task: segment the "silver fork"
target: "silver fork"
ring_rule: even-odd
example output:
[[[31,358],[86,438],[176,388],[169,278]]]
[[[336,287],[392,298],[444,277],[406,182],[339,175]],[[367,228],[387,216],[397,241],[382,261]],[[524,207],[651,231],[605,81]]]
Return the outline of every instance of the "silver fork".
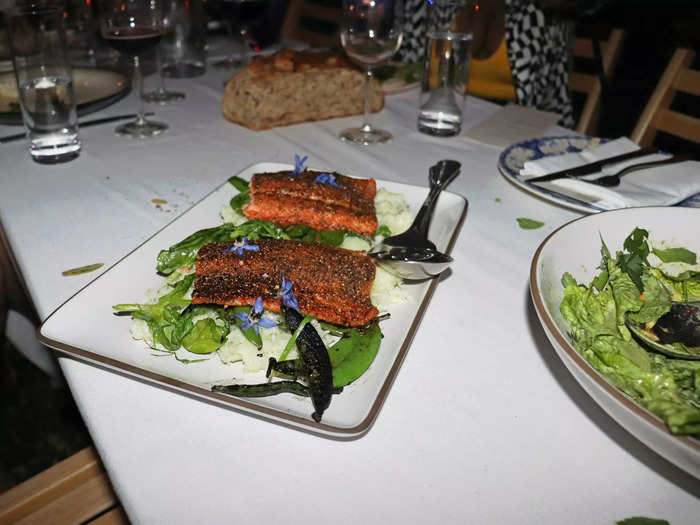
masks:
[[[586,180],[586,182],[606,187],[615,187],[619,185],[621,177],[634,171],[640,170],[659,165],[670,164],[682,162],[691,158],[691,155],[678,155],[665,159],[636,164],[626,167],[614,174],[604,176],[591,180]]]

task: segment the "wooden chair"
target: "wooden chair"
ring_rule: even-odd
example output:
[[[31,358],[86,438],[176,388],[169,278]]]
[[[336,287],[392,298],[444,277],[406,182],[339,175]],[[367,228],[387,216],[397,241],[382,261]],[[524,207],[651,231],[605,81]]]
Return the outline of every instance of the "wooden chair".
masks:
[[[643,146],[649,145],[654,141],[657,131],[662,131],[682,138],[691,142],[700,143],[700,118],[678,112],[670,109],[671,104],[678,91],[696,96],[700,96],[700,71],[691,69],[692,64],[696,54],[693,50],[680,48],[675,51],[639,119],[631,135],[632,140]]]
[[[0,495],[0,524],[49,524],[56,525],[81,524],[102,525],[128,525],[129,521],[115,495],[98,456],[92,447],[87,447],[81,451]]]
[[[586,97],[579,121],[575,131],[588,135],[596,134],[600,110],[602,88],[598,74],[572,71],[569,76],[569,84],[572,91],[584,93]],[[605,77],[609,79],[617,64],[626,34],[624,30],[619,28],[612,31],[607,41],[600,42],[602,66]],[[575,38],[573,46],[573,56],[582,59],[591,60],[595,58],[593,40],[584,38]]]
[[[340,0],[335,1],[309,0],[290,0],[282,28],[282,37],[307,43],[314,47],[336,47],[340,46],[339,37],[339,32],[342,10],[340,6]]]

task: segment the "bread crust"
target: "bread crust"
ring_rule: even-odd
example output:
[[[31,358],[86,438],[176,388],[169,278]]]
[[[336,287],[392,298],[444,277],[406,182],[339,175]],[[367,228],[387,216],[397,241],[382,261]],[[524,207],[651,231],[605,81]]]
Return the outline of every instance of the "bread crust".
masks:
[[[261,130],[305,122],[361,114],[364,110],[364,74],[341,56],[325,51],[298,51],[285,49],[266,57],[253,57],[248,67],[239,71],[227,82],[222,99],[222,111],[226,119],[254,130]],[[372,79],[371,111],[378,112],[384,107],[384,96],[380,83]]]

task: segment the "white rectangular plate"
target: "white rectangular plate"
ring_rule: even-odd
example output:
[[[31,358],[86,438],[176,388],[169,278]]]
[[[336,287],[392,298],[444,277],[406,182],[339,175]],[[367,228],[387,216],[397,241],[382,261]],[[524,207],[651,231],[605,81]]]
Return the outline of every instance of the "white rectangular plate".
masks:
[[[171,357],[158,357],[141,341],[133,340],[129,331],[131,321],[129,317],[115,315],[111,305],[142,301],[146,290],[158,287],[162,279],[155,271],[157,254],[197,230],[222,224],[219,211],[238,192],[227,181],[109,269],[57,309],[41,326],[39,338],[43,343],[61,352],[109,369],[121,371],[147,380],[156,385],[195,395],[237,410],[248,412],[276,421],[304,428],[320,434],[351,437],[360,435],[367,431],[375,418],[396,375],[438,281],[434,279],[405,286],[410,300],[391,309],[391,319],[382,322],[383,340],[377,356],[365,374],[334,397],[320,424],[310,418],[313,408],[310,400],[293,394],[282,394],[266,398],[246,399],[211,392],[211,385],[231,383],[234,378],[241,379],[243,374],[241,365],[223,364],[214,353],[206,362],[184,364]],[[449,253],[457,237],[466,213],[467,203],[461,196],[444,192],[438,202],[432,223],[430,236],[440,250]],[[412,210],[417,211],[427,194],[427,188],[377,180],[378,187],[403,194]],[[293,169],[288,164],[258,163],[241,172],[239,176],[247,180],[255,173]]]

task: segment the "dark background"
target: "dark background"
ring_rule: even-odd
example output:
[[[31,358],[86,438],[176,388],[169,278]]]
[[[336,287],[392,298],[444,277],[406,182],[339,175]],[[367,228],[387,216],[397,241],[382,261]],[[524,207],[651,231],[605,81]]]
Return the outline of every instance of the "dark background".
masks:
[[[630,134],[676,48],[682,47],[696,50],[700,49],[700,2],[670,0],[657,2],[618,0],[609,7],[601,9],[592,16],[578,20],[576,33],[582,36],[605,36],[613,26],[624,28],[627,33],[620,60],[614,73],[607,81],[602,97],[598,134],[605,137],[616,137]],[[697,154],[700,146],[660,133],[655,144],[673,151],[685,151]],[[692,97],[680,94],[672,107],[686,113],[700,116],[700,103]],[[698,56],[693,67],[698,69]]]

